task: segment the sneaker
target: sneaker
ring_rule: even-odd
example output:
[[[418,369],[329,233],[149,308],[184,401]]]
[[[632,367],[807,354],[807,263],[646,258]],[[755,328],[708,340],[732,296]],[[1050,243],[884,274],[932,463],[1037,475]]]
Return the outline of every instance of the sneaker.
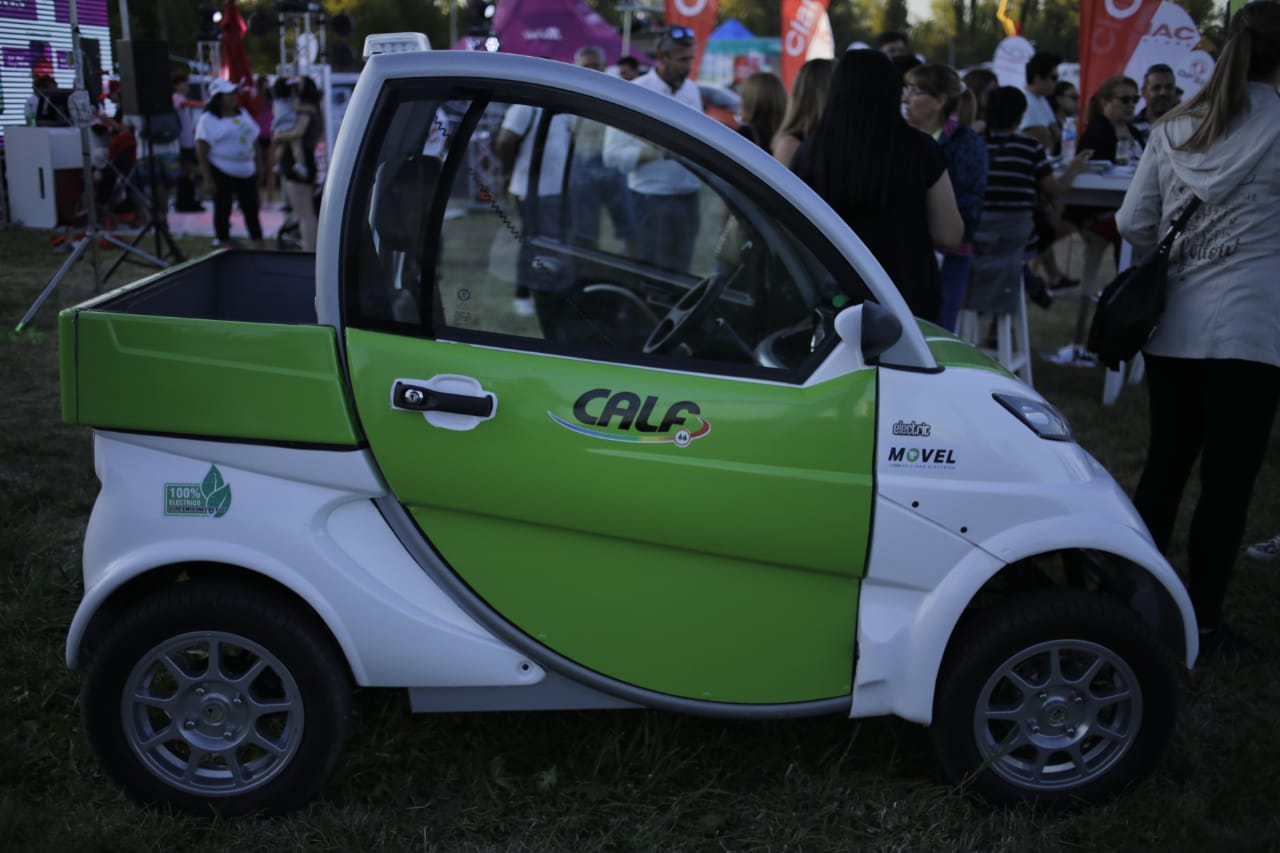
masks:
[[[1044,309],[1049,309],[1052,305],[1054,300],[1042,278],[1024,266],[1023,271],[1023,280],[1027,297],[1034,303]]]
[[[525,317],[532,316],[537,312],[532,298],[528,297],[518,297],[513,300],[513,307],[517,315]]]
[[[1245,553],[1251,558],[1261,561],[1273,561],[1280,558],[1280,533],[1276,536],[1248,547]]]
[[[1077,291],[1081,284],[1080,280],[1070,278],[1066,276],[1060,275],[1052,282],[1048,284],[1047,289],[1051,294],[1056,295]]]
[[[1268,658],[1269,654],[1266,650],[1239,636],[1223,622],[1211,629],[1201,629],[1199,636],[1200,644],[1200,654],[1202,658]]]

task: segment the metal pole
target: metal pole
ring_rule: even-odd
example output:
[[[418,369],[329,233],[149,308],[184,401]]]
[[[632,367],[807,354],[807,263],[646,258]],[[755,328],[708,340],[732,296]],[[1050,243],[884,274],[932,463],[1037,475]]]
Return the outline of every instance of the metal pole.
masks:
[[[119,0],[119,8],[121,23],[122,38],[125,40],[131,40],[128,4],[127,0]]]
[[[458,37],[457,10],[458,0],[450,0],[450,48],[458,42]]]
[[[76,115],[77,110],[71,110],[72,114],[79,125],[82,155],[83,179],[85,184],[84,197],[86,201],[86,208],[88,229],[85,239],[91,241],[91,264],[93,273],[95,293],[100,289],[100,256],[97,231],[96,202],[93,183],[93,173],[90,154],[90,144],[88,124],[88,115]],[[86,77],[80,30],[78,24],[78,0],[70,0],[69,9],[75,67],[74,97],[83,97],[88,104]]]

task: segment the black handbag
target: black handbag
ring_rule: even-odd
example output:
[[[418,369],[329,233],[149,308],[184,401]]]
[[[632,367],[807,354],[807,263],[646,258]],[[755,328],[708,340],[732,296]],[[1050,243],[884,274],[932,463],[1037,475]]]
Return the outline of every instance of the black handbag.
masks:
[[[1132,360],[1154,332],[1165,306],[1168,259],[1173,244],[1200,204],[1200,199],[1194,196],[1157,246],[1141,260],[1118,274],[1103,290],[1098,301],[1088,337],[1087,348],[1107,367],[1114,370],[1119,369],[1120,363]]]

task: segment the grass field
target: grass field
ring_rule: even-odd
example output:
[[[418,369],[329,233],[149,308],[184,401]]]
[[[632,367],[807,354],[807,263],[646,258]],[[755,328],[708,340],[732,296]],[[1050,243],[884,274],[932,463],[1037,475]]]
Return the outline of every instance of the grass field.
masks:
[[[1280,848],[1280,727],[1280,623],[1270,609],[1280,603],[1280,568],[1241,559],[1226,609],[1241,633],[1275,650],[1265,660],[1209,661],[1183,677],[1183,699],[1173,740],[1153,775],[1107,804],[1063,816],[1029,809],[992,810],[940,781],[923,729],[900,721],[825,719],[785,722],[725,722],[636,711],[411,716],[403,693],[365,689],[356,698],[352,731],[343,759],[318,800],[289,818],[229,821],[176,816],[135,806],[106,781],[90,754],[80,726],[79,677],[63,664],[64,635],[81,594],[80,543],[96,491],[88,431],[60,423],[55,322],[57,310],[93,292],[89,264],[80,262],[23,334],[9,332],[65,257],[51,252],[44,232],[0,231],[0,638],[0,848],[7,851],[440,850],[715,850],[1021,851],[1036,850],[1272,850]],[[1081,442],[1131,491],[1144,458],[1146,407],[1143,389],[1128,385],[1115,406],[1101,406],[1102,370],[1056,367],[1036,360],[1036,386],[1067,414]],[[1259,479],[1247,541],[1280,530],[1280,453],[1273,453]],[[1045,350],[1065,344],[1074,323],[1075,301],[1065,298],[1048,313],[1034,308],[1032,343]],[[1185,558],[1180,537],[1170,557],[1181,570]],[[141,268],[127,265],[115,284],[143,274]],[[208,248],[203,240],[183,244],[193,254]]]

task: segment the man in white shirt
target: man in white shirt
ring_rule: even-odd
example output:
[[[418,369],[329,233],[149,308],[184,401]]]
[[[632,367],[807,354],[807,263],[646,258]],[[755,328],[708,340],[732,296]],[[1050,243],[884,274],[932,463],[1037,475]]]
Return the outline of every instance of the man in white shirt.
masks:
[[[664,149],[610,127],[605,133],[603,163],[626,174],[628,187],[633,195],[637,226],[636,241],[639,258],[662,267],[682,271],[689,269],[700,224],[698,197],[699,180],[675,159],[669,159]],[[695,53],[693,30],[674,25],[668,28],[657,40],[654,66],[650,71],[636,78],[632,83],[669,96],[693,109],[702,110],[701,96],[697,85],[688,79]]]
[[[530,241],[533,236],[544,236],[557,240],[563,240],[562,192],[566,163],[572,139],[573,118],[565,113],[552,116],[542,146],[536,185],[531,188],[529,180],[535,141],[543,114],[543,109],[524,104],[516,104],[507,108],[495,147],[505,174],[511,175],[508,190],[516,200],[522,223],[516,274],[516,297],[512,307],[523,317],[538,313],[546,336],[551,338],[560,310],[559,293],[571,284],[564,267],[535,253]]]
[[[1039,141],[1049,154],[1056,150],[1060,132],[1053,107],[1049,99],[1058,80],[1057,66],[1063,61],[1060,56],[1044,51],[1036,51],[1025,66],[1027,109],[1019,129]]]

